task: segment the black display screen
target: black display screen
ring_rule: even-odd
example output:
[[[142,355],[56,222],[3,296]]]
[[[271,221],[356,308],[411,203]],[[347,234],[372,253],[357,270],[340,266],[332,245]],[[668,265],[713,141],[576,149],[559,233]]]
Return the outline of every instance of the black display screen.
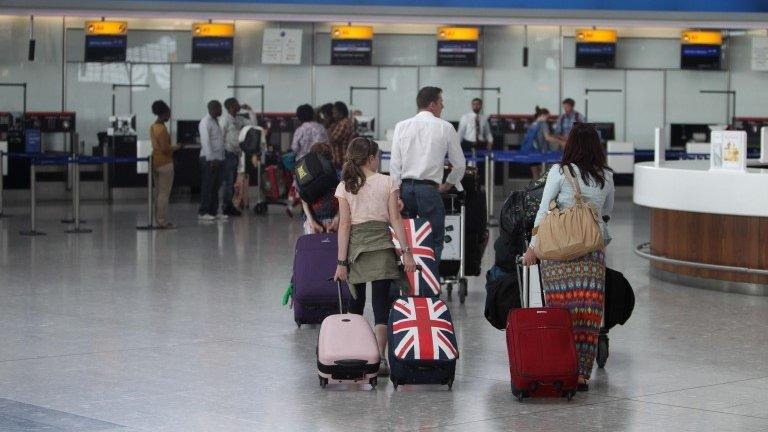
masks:
[[[576,43],[576,67],[591,68],[615,68],[616,43]]]
[[[721,46],[717,45],[681,45],[681,69],[687,69],[710,70],[721,70]]]
[[[478,41],[438,41],[437,48],[437,66],[456,66],[473,67],[477,66],[477,61]]]
[[[331,47],[331,65],[347,65],[370,66],[372,63],[372,40],[351,40],[342,39],[338,40],[332,40]]]
[[[122,62],[126,61],[127,40],[127,36],[123,35],[116,36],[108,35],[87,35],[85,38],[85,62]]]
[[[193,37],[192,42],[192,63],[219,64],[233,64],[233,49],[234,43],[232,37]]]

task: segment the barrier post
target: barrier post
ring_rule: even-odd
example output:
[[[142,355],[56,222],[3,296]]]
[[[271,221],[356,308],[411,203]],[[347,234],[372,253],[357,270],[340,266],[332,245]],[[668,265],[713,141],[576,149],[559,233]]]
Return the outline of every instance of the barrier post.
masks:
[[[75,215],[76,210],[79,214],[79,209],[75,210],[79,205],[79,185],[77,186],[78,190],[76,193],[75,188],[75,181],[79,182],[80,173],[79,158],[82,153],[80,144],[85,144],[79,142],[78,134],[75,134],[75,140],[73,146],[70,163],[68,164],[68,168],[70,188],[72,195],[72,217],[69,219],[62,219],[60,223],[76,225],[75,230],[79,230],[79,225],[87,222],[84,220],[80,220],[78,215]],[[81,232],[90,232],[89,230]],[[78,171],[76,175],[74,171]]]
[[[147,181],[147,225],[143,226],[137,226],[136,229],[139,230],[153,230],[157,228],[154,224],[153,190],[152,160],[152,156],[151,155],[145,159],[147,159],[148,166],[147,173],[148,180]]]
[[[498,222],[494,216],[495,178],[495,165],[493,152],[489,150],[490,156],[491,154],[489,167],[490,175],[489,182],[490,188],[489,188],[488,213],[488,226],[494,227],[498,226]]]
[[[492,153],[490,152],[486,152],[485,159],[485,168],[484,166],[485,182],[486,206],[486,210],[487,222],[491,221],[490,220],[490,207],[489,203],[491,202],[490,180],[490,169]]]
[[[68,233],[75,234],[80,233],[89,233],[93,231],[90,229],[81,228],[80,224],[84,222],[80,218],[80,165],[79,154],[72,160],[73,170],[73,222],[74,226],[65,232]]]
[[[36,230],[36,161],[35,156],[32,156],[30,166],[30,230],[24,231],[20,231],[20,235],[33,236],[40,236],[46,233]]]
[[[6,153],[0,150],[0,218],[7,218],[11,216],[4,213],[4,166],[3,164],[7,155]]]

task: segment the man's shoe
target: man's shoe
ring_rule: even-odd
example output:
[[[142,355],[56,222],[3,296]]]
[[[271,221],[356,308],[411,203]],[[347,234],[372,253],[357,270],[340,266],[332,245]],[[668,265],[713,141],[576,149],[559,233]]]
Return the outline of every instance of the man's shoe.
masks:
[[[221,213],[214,217],[214,219],[222,220],[223,221],[228,220],[228,215],[223,213]]]
[[[216,217],[210,214],[202,214],[204,215],[199,215],[198,218],[201,221],[207,221],[205,222],[215,221],[216,219]]]
[[[232,207],[224,210],[223,213],[224,214],[228,216],[232,216],[234,217],[241,216],[242,214],[237,208],[233,207]]]

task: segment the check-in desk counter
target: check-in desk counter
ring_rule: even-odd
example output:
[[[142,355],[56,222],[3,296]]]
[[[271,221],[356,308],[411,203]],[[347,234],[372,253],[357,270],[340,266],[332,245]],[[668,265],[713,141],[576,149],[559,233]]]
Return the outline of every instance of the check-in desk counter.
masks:
[[[637,253],[651,260],[651,273],[660,279],[703,288],[757,295],[768,295],[768,168],[749,168],[748,172],[710,171],[709,160],[664,161],[658,167],[652,162],[637,163],[634,170],[634,203],[651,209],[651,244],[638,246]]]

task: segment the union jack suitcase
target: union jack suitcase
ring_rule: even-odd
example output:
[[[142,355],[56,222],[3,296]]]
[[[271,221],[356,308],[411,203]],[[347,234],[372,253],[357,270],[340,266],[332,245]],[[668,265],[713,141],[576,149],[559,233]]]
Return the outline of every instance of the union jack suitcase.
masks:
[[[396,390],[399,385],[418,384],[435,384],[446,385],[452,389],[455,373],[456,361],[459,355],[455,332],[448,306],[441,300],[428,297],[398,297],[393,304],[390,313],[388,327],[388,357],[390,369],[390,378]]]
[[[431,246],[433,243],[432,226],[426,219],[420,218],[414,219],[403,219],[404,229],[408,245],[411,249],[412,254],[418,268],[416,272],[405,273],[408,291],[404,294],[411,296],[417,296],[440,297],[440,283],[438,277],[438,266],[434,251]],[[401,255],[402,247],[396,238],[390,226],[393,242],[399,256]]]

